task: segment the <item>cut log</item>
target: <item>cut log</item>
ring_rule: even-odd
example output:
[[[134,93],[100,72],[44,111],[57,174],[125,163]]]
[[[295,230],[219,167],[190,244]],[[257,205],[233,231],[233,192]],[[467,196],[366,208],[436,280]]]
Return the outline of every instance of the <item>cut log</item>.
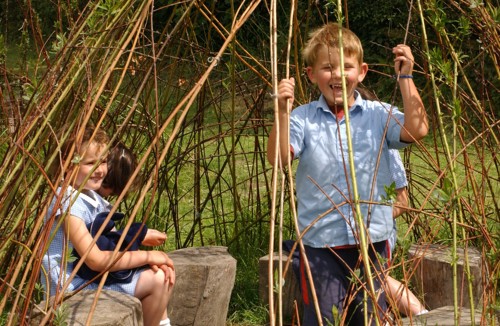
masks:
[[[470,313],[472,311],[467,308],[461,308],[459,311],[459,318],[458,323],[455,323],[454,310],[453,306],[445,306],[437,309],[433,310],[426,314],[410,318],[406,318],[401,321],[401,325],[406,326],[412,326],[410,325],[419,326],[437,325],[442,326],[468,326],[473,325]],[[475,322],[473,323],[476,325],[481,325],[481,313],[478,311],[476,311],[474,317]]]
[[[453,294],[453,271],[451,263],[452,259],[450,247],[434,244],[423,244],[421,245],[412,245],[409,250],[409,258],[414,260],[415,270],[411,280],[419,294],[423,294],[424,302],[425,306],[431,309],[435,309],[441,307],[454,305]],[[467,252],[470,271],[472,279],[474,306],[482,303],[482,279],[481,266],[482,262],[480,252],[473,248],[469,248]],[[464,262],[464,250],[459,248],[457,254],[458,298],[458,306],[463,307],[470,308],[467,276],[465,275]]]
[[[291,320],[295,313],[295,301],[299,310],[302,310],[302,302],[299,285],[290,264],[290,265],[284,277],[284,282],[282,290],[282,309],[284,320]],[[268,267],[270,262],[269,255],[259,258],[259,296],[262,303],[269,304],[269,297],[268,286],[269,276]],[[273,265],[273,278],[276,278],[279,265],[279,256],[278,252],[274,252],[272,261]],[[288,253],[283,251],[282,260],[283,261],[283,270],[288,260]],[[274,293],[274,301],[278,303],[278,293]],[[279,316],[278,308],[276,306],[275,311],[277,316]],[[275,279],[275,284],[278,282]]]
[[[108,290],[102,290],[99,296],[98,302],[93,313],[93,317],[90,324],[92,326],[143,326],[143,321],[142,308],[141,303],[137,298],[120,292]],[[85,326],[94,299],[96,295],[97,290],[84,290],[63,301],[63,305],[59,306],[60,312],[65,311],[66,316],[63,320],[67,325],[76,326]],[[35,308],[29,324],[32,326],[39,326],[44,316],[40,310]],[[45,310],[44,302],[37,306]]]
[[[225,326],[231,293],[233,288],[236,274],[236,261],[228,252],[226,247],[214,246],[210,247],[197,247],[181,249],[169,252],[169,256],[174,262],[176,277],[176,284],[168,307],[169,317],[173,326]]]

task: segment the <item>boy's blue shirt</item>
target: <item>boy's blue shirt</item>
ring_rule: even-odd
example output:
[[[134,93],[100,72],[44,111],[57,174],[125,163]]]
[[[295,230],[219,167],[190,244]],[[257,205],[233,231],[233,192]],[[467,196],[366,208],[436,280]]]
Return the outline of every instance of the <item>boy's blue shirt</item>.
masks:
[[[314,247],[332,247],[357,244],[356,230],[352,208],[349,204],[352,192],[345,118],[337,121],[322,96],[318,100],[298,107],[292,111],[290,121],[290,143],[294,152],[294,157],[299,159],[296,175],[296,183],[298,203],[299,226],[301,231],[312,224],[314,220],[320,217],[303,237],[304,244]],[[357,92],[355,103],[349,110],[352,144],[358,191],[361,201],[379,202],[385,194],[384,186],[393,182],[389,165],[389,149],[399,149],[405,147],[406,143],[400,141],[401,126],[404,122],[404,114],[388,104],[364,100]],[[364,219],[368,223],[370,240],[376,242],[386,240],[390,237],[393,227],[392,206],[361,203],[361,209]],[[382,153],[375,180],[374,179],[381,143]]]

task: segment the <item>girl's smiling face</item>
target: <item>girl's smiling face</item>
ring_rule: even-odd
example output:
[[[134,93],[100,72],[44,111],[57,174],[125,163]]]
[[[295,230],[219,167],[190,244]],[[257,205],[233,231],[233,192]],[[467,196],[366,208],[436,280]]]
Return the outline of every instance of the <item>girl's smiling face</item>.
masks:
[[[107,167],[105,145],[93,143],[83,146],[83,152],[84,154],[77,167],[78,171],[74,184],[74,188],[78,188],[84,184],[83,189],[95,191],[99,189],[107,173]],[[92,171],[97,164],[97,166],[93,172]]]
[[[326,100],[331,110],[335,112],[343,109],[342,88],[342,81],[341,76],[342,70],[340,66],[340,55],[338,49],[327,47],[322,47],[317,54],[315,64],[306,68],[308,76],[312,83],[316,84]],[[369,66],[365,63],[360,64],[358,60],[357,56],[344,53],[344,67],[343,71],[345,75],[347,96],[348,102],[348,108],[355,103],[354,93],[358,85],[365,78]]]

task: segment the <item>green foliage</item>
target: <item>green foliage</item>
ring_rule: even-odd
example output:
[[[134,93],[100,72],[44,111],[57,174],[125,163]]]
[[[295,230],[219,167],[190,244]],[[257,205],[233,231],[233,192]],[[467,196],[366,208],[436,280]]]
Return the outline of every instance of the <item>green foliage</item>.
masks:
[[[333,321],[335,322],[331,323],[330,321],[326,320],[326,321],[328,325],[337,326],[341,325],[341,321],[342,317],[339,313],[338,309],[336,306],[332,306],[332,311]]]
[[[66,259],[66,261],[69,265],[69,263],[73,263],[77,258],[72,251],[71,252],[67,252]]]
[[[430,63],[436,68],[435,75],[437,79],[441,81],[450,83],[453,81],[452,70],[452,63],[448,60],[443,59],[443,55],[439,48],[433,48],[430,52],[430,59],[431,59]]]
[[[64,34],[58,33],[57,33],[55,37],[55,39],[52,43],[51,51],[55,54],[63,50],[64,47],[67,42],[67,40]]]
[[[464,16],[460,16],[458,22],[458,30],[457,28],[458,33],[461,37],[462,38],[468,36],[472,33],[470,20],[466,17]]]
[[[1,313],[0,316],[0,326],[4,326],[7,325],[8,317],[7,313]]]
[[[350,283],[355,284],[361,285],[360,284],[360,279],[361,281],[363,277],[362,272],[362,270],[358,268],[358,269],[353,270],[349,277],[349,279]]]
[[[384,186],[384,188],[386,195],[382,195],[381,198],[382,198],[382,202],[387,203],[392,203],[396,200],[397,194],[396,190],[396,186],[395,182],[393,182],[388,186]]]
[[[490,13],[492,18],[495,24],[500,24],[500,7],[496,6],[492,6],[487,9],[491,12]]]
[[[236,281],[230,304],[230,323],[261,325],[267,323],[267,306],[258,302],[258,258],[266,254],[269,247],[271,223],[279,224],[271,216],[272,173],[264,153],[274,110],[270,100],[270,62],[277,60],[281,74],[285,73],[284,54],[288,40],[290,2],[278,2],[278,58],[269,58],[269,8],[263,2],[243,25],[229,47],[223,50],[219,64],[208,74],[209,65],[225,41],[248,2],[216,1],[188,2],[157,1],[135,31],[141,1],[126,5],[116,0],[91,2],[72,0],[57,3],[35,2],[1,2],[0,62],[6,69],[0,83],[3,99],[0,120],[0,229],[30,250],[47,235],[41,228],[50,195],[60,182],[48,172],[59,153],[57,148],[69,134],[76,134],[86,123],[99,124],[111,135],[129,144],[143,161],[140,168],[145,177],[138,181],[138,192],[130,195],[118,206],[125,212],[139,211],[135,219],[147,219],[148,225],[168,232],[169,240],[163,249],[171,250],[188,246],[225,245],[238,262]],[[422,142],[405,149],[405,164],[408,169],[411,211],[400,218],[395,277],[407,278],[412,265],[404,260],[409,245],[414,242],[451,243],[452,229],[451,213],[459,209],[465,219],[457,226],[466,230],[458,245],[473,245],[483,249],[491,281],[484,296],[488,306],[495,306],[493,299],[498,293],[499,203],[498,118],[496,103],[500,103],[496,36],[500,15],[498,8],[477,2],[424,1],[424,23],[420,22],[418,6],[409,7],[407,0],[387,1],[352,0],[345,3],[342,17],[337,17],[333,1],[299,1],[292,43],[291,73],[297,80],[296,103],[305,103],[318,94],[302,73],[300,50],[310,30],[328,21],[342,19],[362,40],[371,73],[363,85],[384,101],[397,105],[396,82],[386,76],[393,74],[391,47],[398,43],[411,44],[415,58],[415,83],[421,91],[431,123],[431,134]],[[23,283],[12,275],[23,275],[27,261],[16,260],[18,248],[0,238],[0,276],[23,293],[32,285],[37,299],[43,291],[37,279],[39,271],[32,271],[33,278]],[[290,189],[276,185],[285,199],[285,206],[276,205],[284,217],[283,238],[295,237],[289,204]],[[16,307],[7,305],[0,317],[4,322],[10,311],[17,313],[34,298],[21,298]],[[385,202],[395,199],[395,184],[386,187]],[[65,322],[65,311],[61,309],[56,318],[61,325]],[[455,146],[450,155],[443,154],[448,141]],[[33,9],[32,18],[25,20],[26,9]],[[431,47],[425,51],[424,29]],[[14,131],[10,131],[7,121],[14,121]],[[443,121],[444,129],[437,128],[437,121]]]
[[[19,31],[22,26],[24,21],[24,17],[21,6],[17,2],[2,0],[0,3],[0,20],[1,32],[5,40],[5,42],[9,43],[13,42],[14,44],[19,38]]]
[[[5,63],[6,50],[6,46],[3,34],[0,34],[0,65],[4,65]]]
[[[251,303],[245,303],[245,304],[228,316],[227,326],[259,326],[264,325],[268,322],[269,316],[268,318],[269,312],[266,307],[257,304]]]
[[[258,259],[266,253],[258,247],[255,242],[253,246],[249,246],[236,251],[230,252],[237,261],[236,279],[231,298],[228,315],[228,320],[236,325],[263,325],[269,320],[268,311],[265,305],[258,303],[260,302],[258,293],[259,285],[258,274],[259,276],[258,265]]]
[[[34,293],[33,298],[35,302],[41,302],[45,296],[46,292],[44,287],[43,286],[40,282],[37,282],[35,285],[35,289]]]
[[[57,20],[55,17],[58,17],[57,7],[52,4],[40,2],[32,2],[31,10],[32,9],[37,18],[37,23],[41,28],[42,33],[47,37],[53,32],[54,24]]]
[[[434,193],[435,198],[439,200],[440,202],[445,204],[449,203],[452,198],[453,198],[453,194],[454,190],[453,189],[453,185],[452,181],[448,178],[444,178],[443,181],[443,185],[441,189],[436,190],[435,195]]]
[[[66,303],[62,303],[62,304],[58,306],[54,315],[54,325],[59,326],[69,326],[68,322],[70,310]]]
[[[399,43],[402,43],[404,38],[404,30],[409,12],[407,1],[403,0],[398,0],[389,2],[380,0],[368,2],[360,0],[348,1],[348,27],[356,33],[362,42],[365,54],[365,62],[370,64],[387,63],[389,58],[392,56],[391,51],[392,47]]]

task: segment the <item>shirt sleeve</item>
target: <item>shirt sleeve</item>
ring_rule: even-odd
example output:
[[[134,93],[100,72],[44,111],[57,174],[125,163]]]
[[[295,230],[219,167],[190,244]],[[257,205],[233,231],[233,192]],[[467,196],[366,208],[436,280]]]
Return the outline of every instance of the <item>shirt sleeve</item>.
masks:
[[[405,142],[401,141],[401,131],[404,124],[404,112],[399,111],[397,107],[390,107],[384,106],[385,110],[384,118],[382,122],[385,124],[389,118],[388,128],[386,136],[388,146],[392,149],[401,149],[407,147],[409,144]]]
[[[302,151],[304,147],[304,112],[303,107],[299,107],[291,112],[290,119],[290,148],[293,155],[293,159],[299,158]]]
[[[407,186],[407,179],[405,169],[399,151],[391,148],[388,152],[389,158],[389,168],[392,180],[394,181],[397,189],[403,188]]]

